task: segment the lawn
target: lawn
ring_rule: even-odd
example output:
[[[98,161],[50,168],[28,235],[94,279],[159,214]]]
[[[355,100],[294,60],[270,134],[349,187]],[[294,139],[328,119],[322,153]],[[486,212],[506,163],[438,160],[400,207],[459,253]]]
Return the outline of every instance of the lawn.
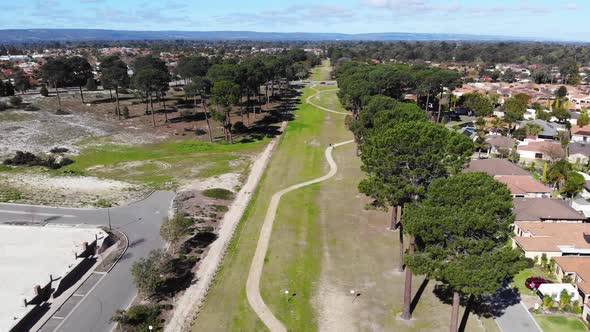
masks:
[[[317,81],[324,81],[329,80],[332,78],[330,77],[332,68],[330,65],[330,60],[324,60],[321,66],[314,67],[312,70],[312,74],[311,76],[312,80]]]
[[[535,318],[541,327],[544,332],[584,332],[588,330],[585,324],[579,319],[575,317],[555,316],[549,316],[535,315]]]
[[[146,185],[156,188],[174,188],[181,180],[210,177],[230,172],[242,173],[248,166],[247,156],[262,150],[268,139],[258,141],[232,144],[210,143],[192,140],[173,140],[159,143],[138,145],[133,146],[108,144],[92,146],[82,149],[81,154],[74,157],[75,163],[60,170],[61,173],[66,172],[88,175]]]
[[[322,89],[321,87],[314,87],[320,91],[325,90],[325,92],[319,94],[312,99],[315,104],[334,110],[342,112],[347,111],[342,106],[338,98],[337,93],[337,88],[335,87],[326,88]]]
[[[524,284],[526,279],[530,277],[541,277],[547,279],[553,279],[539,267],[535,265],[535,267],[523,270],[515,276],[511,286],[518,288],[521,294],[526,295],[536,295],[536,293],[528,289]]]

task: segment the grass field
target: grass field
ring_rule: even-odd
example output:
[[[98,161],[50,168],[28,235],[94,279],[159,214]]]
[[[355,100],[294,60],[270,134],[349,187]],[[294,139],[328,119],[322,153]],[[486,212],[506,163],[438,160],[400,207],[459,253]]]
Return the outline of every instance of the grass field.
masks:
[[[328,60],[324,60],[321,66],[314,67],[312,70],[311,79],[315,81],[324,81],[329,80],[332,78],[330,77],[332,68],[330,65],[330,61]]]
[[[433,293],[435,282],[426,283],[414,313],[414,319],[407,323],[396,318],[402,307],[403,275],[398,272],[398,234],[387,230],[389,218],[386,212],[365,210],[367,199],[358,193],[357,186],[362,176],[359,159],[355,153],[355,146],[351,144],[335,149],[334,156],[339,168],[337,175],[328,181],[292,192],[283,197],[274,226],[261,282],[262,297],[276,316],[286,325],[289,331],[436,331],[447,330],[452,306],[443,302]],[[328,144],[352,139],[352,135],[344,126],[344,116],[320,111],[303,103],[296,112],[296,119],[289,124],[257,192],[240,224],[217,278],[194,325],[193,331],[261,331],[266,329],[247,303],[245,288],[246,280],[264,216],[273,193],[290,185],[317,177],[327,172],[327,165],[323,157],[323,151]],[[491,320],[469,315],[465,322],[465,331],[497,331],[497,325]],[[318,99],[322,106],[339,108],[335,90]],[[414,293],[418,292],[423,280],[415,276]],[[311,89],[306,89],[301,100],[314,93]],[[291,299],[284,294],[285,290],[298,295]],[[361,294],[356,300],[350,293],[351,290]]]
[[[159,143],[130,146],[108,144],[88,147],[82,150],[79,156],[74,157],[75,163],[60,170],[61,171],[70,171],[76,174],[83,174],[140,184],[145,184],[157,188],[173,188],[181,179],[204,178],[231,172],[241,173],[248,167],[248,161],[239,162],[249,155],[261,151],[268,140],[264,140],[245,143],[227,144],[214,144],[192,140],[178,140]]]
[[[575,317],[553,316],[549,316],[535,315],[535,318],[543,330],[545,332],[584,332],[589,330],[584,323],[579,319]]]

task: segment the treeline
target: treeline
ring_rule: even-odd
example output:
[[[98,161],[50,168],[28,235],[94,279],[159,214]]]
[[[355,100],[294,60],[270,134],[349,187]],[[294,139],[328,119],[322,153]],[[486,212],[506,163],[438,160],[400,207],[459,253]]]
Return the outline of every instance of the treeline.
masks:
[[[395,64],[375,65],[370,65],[358,62],[347,62],[340,66],[336,72],[337,79],[340,90],[339,97],[345,108],[353,111],[353,115],[356,119],[370,97],[376,95],[387,96],[402,101],[407,93],[416,94],[418,100],[424,99],[426,107],[434,100],[434,96],[439,94],[446,90],[452,90],[461,85],[461,74],[455,71],[420,65]]]
[[[500,289],[505,280],[509,280],[526,265],[523,255],[510,247],[512,215],[512,197],[507,187],[485,173],[461,173],[474,151],[474,143],[470,138],[431,121],[424,110],[414,103],[402,101],[403,93],[416,90],[424,78],[437,84],[430,93],[441,91],[441,86],[457,84],[456,74],[448,71],[403,65],[387,65],[373,66],[350,64],[340,69],[338,80],[344,84],[345,91],[340,95],[353,111],[348,123],[359,145],[363,171],[366,175],[359,185],[359,191],[373,199],[372,206],[385,209],[392,208],[391,229],[399,228],[400,244],[400,271],[405,271],[404,303],[401,319],[411,320],[412,278],[414,273],[439,281],[450,296],[453,307],[449,331],[459,331],[458,321],[460,300],[479,301]],[[356,99],[362,103],[349,102]],[[406,248],[404,240],[409,240]]]
[[[447,41],[435,42],[403,42],[352,42],[334,43],[326,46],[328,56],[335,61],[342,58],[357,59],[376,59],[385,61],[394,60],[404,62],[409,62],[417,60],[441,62],[448,62],[453,61],[471,63],[485,63],[492,64],[501,63],[558,65],[567,62],[573,62],[581,64],[590,64],[590,46],[583,44],[567,44],[532,42],[451,42]]]

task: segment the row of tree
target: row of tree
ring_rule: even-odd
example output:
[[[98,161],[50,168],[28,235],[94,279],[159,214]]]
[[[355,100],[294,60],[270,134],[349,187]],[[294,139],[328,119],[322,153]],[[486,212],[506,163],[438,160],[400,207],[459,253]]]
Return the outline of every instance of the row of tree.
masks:
[[[377,95],[361,96],[364,107],[352,106],[353,116],[349,125],[360,145],[362,168],[367,177],[359,184],[359,190],[373,199],[373,207],[392,208],[391,228],[400,228],[400,270],[405,269],[405,281],[403,319],[411,319],[412,285],[413,272],[442,282],[453,294],[453,312],[451,322],[451,331],[458,331],[459,300],[462,296],[470,298],[488,295],[499,289],[504,281],[510,278],[526,264],[520,253],[511,249],[508,243],[511,232],[510,226],[513,220],[511,195],[507,187],[484,173],[462,174],[462,169],[472,155],[474,144],[469,138],[430,121],[426,113],[415,104],[402,102],[390,96],[402,97],[396,92],[414,88],[421,83],[419,79],[398,84],[389,96]],[[408,250],[404,250],[404,234],[409,240]],[[368,86],[360,76],[355,84]],[[345,91],[340,98],[347,98]]]

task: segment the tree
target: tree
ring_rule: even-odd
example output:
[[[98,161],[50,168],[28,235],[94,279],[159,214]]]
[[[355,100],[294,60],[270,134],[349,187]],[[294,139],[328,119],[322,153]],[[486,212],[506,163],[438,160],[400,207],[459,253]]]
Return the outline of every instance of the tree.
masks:
[[[566,108],[560,105],[558,106],[553,108],[552,115],[553,117],[557,118],[558,122],[563,123],[565,123],[571,116]]]
[[[103,88],[115,89],[116,103],[116,107],[115,111],[118,117],[121,115],[118,90],[120,88],[125,88],[129,87],[130,83],[130,78],[128,74],[128,67],[118,56],[114,55],[106,58],[102,61],[100,66],[102,75],[102,82]]]
[[[582,110],[581,115],[577,121],[577,126],[581,127],[586,126],[590,124],[590,117],[587,110]]]
[[[555,96],[558,98],[565,98],[567,96],[568,92],[567,88],[564,86],[560,86],[555,92]]]
[[[584,187],[585,181],[584,177],[576,171],[571,171],[567,173],[565,181],[561,190],[561,193],[572,199],[578,194],[581,193]]]
[[[97,91],[97,87],[96,82],[94,78],[89,78],[86,83],[85,87],[87,91]]]
[[[435,179],[459,172],[473,152],[473,142],[465,136],[449,130],[444,127],[428,122],[402,122],[394,126],[382,128],[374,131],[366,137],[361,147],[362,170],[368,175],[359,185],[359,191],[373,198],[376,206],[403,206],[408,203],[418,201],[424,197],[428,185]],[[410,320],[411,284],[412,275],[410,269],[406,269],[406,285],[404,293],[404,311],[402,317]],[[400,254],[403,258],[403,238],[402,223],[398,222],[400,229]],[[410,252],[413,246],[410,238]],[[392,217],[392,225],[396,221]],[[396,215],[395,210],[392,215]]]
[[[162,323],[160,317],[161,309],[161,305],[147,305],[139,304],[131,306],[128,310],[117,310],[111,320],[117,323],[119,327],[122,331],[129,332],[162,331]]]
[[[230,81],[223,80],[223,81],[214,82],[212,90],[212,100],[215,105],[222,107],[225,114],[225,118],[224,127],[228,136],[227,136],[230,143],[233,143],[231,128],[232,125],[231,120],[231,114],[232,106],[236,104],[239,100],[240,92],[240,86]]]
[[[23,73],[22,71],[18,71],[14,79],[15,84],[14,82],[15,89],[23,94],[32,87],[30,82],[30,78]]]
[[[527,123],[525,126],[526,135],[529,136],[537,136],[541,133],[543,132],[543,128],[539,125],[534,123]]]
[[[505,280],[509,280],[527,265],[521,252],[510,247],[509,242],[512,234],[511,225],[514,219],[511,194],[507,187],[485,173],[468,173],[457,175],[444,179],[435,179],[429,187],[425,198],[422,202],[411,204],[407,209],[405,215],[405,231],[416,238],[416,252],[406,256],[406,263],[415,272],[440,281],[453,292],[453,307],[450,327],[450,331],[458,331],[458,322],[460,299],[461,295],[472,296],[491,295],[499,289]]]
[[[55,89],[59,107],[61,110],[61,101],[59,93],[58,87],[66,84],[70,76],[71,70],[68,65],[67,61],[63,58],[56,58],[50,59],[40,68],[40,77],[48,83],[53,85]]]
[[[185,85],[187,79],[194,77],[201,77],[206,75],[210,67],[209,61],[206,57],[200,56],[195,56],[191,57],[181,57],[178,62],[176,73],[185,80]]]
[[[184,88],[186,96],[193,97],[194,103],[194,107],[197,108],[197,96],[199,96],[201,100],[201,104],[207,125],[209,134],[210,141],[213,142],[213,138],[211,124],[210,124],[208,112],[205,106],[205,96],[211,92],[211,83],[208,78],[200,76],[191,78],[191,82]]]
[[[463,105],[475,111],[476,115],[480,117],[488,116],[492,115],[493,111],[493,107],[491,102],[488,97],[478,92],[475,92],[464,95],[464,101]]]
[[[48,97],[49,93],[49,92],[46,86],[44,85],[43,85],[40,90],[40,95],[44,97]]]
[[[564,289],[560,292],[559,303],[559,307],[562,309],[569,307],[571,305],[572,295],[565,289]]]
[[[183,236],[187,234],[189,230],[189,228],[192,224],[191,220],[179,214],[177,214],[171,218],[166,217],[163,222],[160,228],[160,235],[165,241],[169,242],[172,248],[172,252],[174,255],[176,245],[177,245],[179,240],[181,240]]]
[[[554,187],[558,189],[560,188],[560,184],[564,182],[567,178],[568,174],[572,171],[572,166],[566,159],[562,159],[550,165],[548,173],[548,178],[549,182],[553,183]]]
[[[86,84],[89,79],[93,78],[92,68],[88,61],[84,58],[79,56],[75,56],[66,59],[66,64],[70,70],[69,77],[70,83],[75,86],[79,87],[80,94],[82,103],[84,103],[84,97],[82,87]]]
[[[148,101],[151,106],[151,111],[153,126],[156,127],[155,116],[155,112],[153,108],[153,94],[159,92],[163,89],[168,87],[169,78],[168,74],[156,69],[150,68],[145,68],[136,73],[133,78],[133,85],[138,89],[144,92],[146,97],[146,110],[147,112]]]
[[[163,284],[165,280],[162,274],[164,265],[168,262],[169,258],[162,250],[152,250],[147,258],[142,258],[133,264],[131,270],[132,277],[138,292],[144,296],[149,297],[153,295]]]

